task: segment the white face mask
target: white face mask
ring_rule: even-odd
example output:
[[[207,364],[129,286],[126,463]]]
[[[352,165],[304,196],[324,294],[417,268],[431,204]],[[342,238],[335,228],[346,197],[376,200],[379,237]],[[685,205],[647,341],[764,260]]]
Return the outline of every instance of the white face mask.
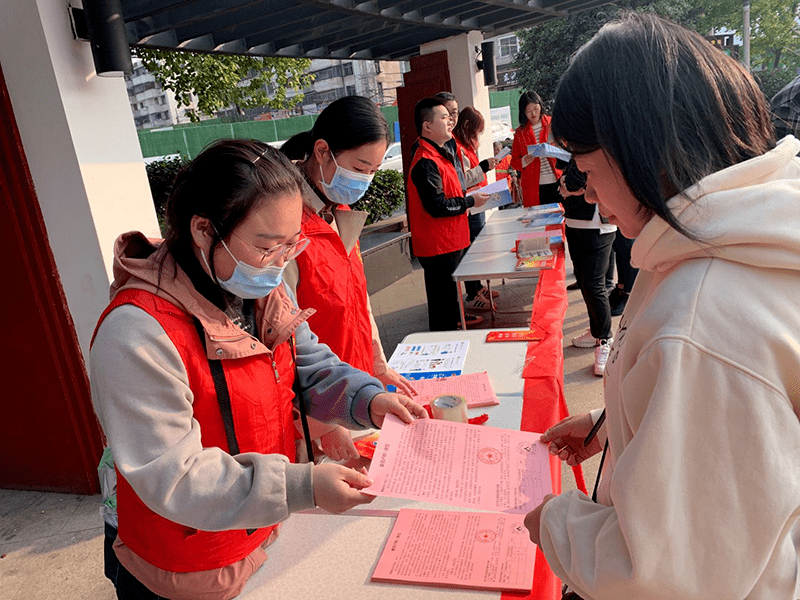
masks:
[[[270,265],[265,267],[255,267],[236,259],[223,240],[220,240],[223,246],[236,263],[233,274],[226,280],[217,279],[218,284],[225,290],[243,299],[256,299],[266,297],[282,283],[282,276],[285,266]],[[204,252],[201,250],[202,259],[211,273],[212,271]]]
[[[374,176],[351,171],[339,166],[331,152],[331,156],[336,166],[336,170],[330,183],[324,182],[324,173],[320,164],[321,180],[321,184],[322,190],[330,201],[340,204],[351,205],[358,201],[366,192]]]

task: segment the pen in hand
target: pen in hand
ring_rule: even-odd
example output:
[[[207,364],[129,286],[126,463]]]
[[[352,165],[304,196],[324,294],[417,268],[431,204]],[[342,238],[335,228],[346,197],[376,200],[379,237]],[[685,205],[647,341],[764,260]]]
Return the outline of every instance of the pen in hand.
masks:
[[[607,413],[604,408],[597,421],[587,435],[583,442],[583,447],[587,447],[592,441],[596,436],[600,428],[604,422]]]
[[[606,415],[605,409],[604,408],[597,421],[593,426],[586,437],[583,442],[583,447],[587,447],[591,443],[598,433],[600,428],[604,422]],[[563,449],[569,448],[568,443],[560,448],[558,448],[556,454],[560,453]]]

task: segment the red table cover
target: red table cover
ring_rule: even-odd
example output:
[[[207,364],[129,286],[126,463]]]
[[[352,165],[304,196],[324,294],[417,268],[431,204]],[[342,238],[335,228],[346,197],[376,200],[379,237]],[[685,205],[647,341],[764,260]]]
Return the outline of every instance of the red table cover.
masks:
[[[563,375],[562,325],[568,303],[565,282],[565,255],[563,245],[556,247],[557,256],[555,268],[541,271],[534,298],[531,327],[543,331],[542,340],[529,342],[522,375],[524,379],[523,404],[520,430],[536,432],[542,432],[569,415],[564,396]],[[558,600],[561,595],[561,582],[551,571],[541,550],[537,549],[533,586],[531,593],[517,592],[502,592],[502,600],[525,598],[539,600]],[[561,490],[561,466],[558,458],[550,456],[553,493],[558,494]],[[580,466],[573,468],[578,488],[586,492],[582,471]]]

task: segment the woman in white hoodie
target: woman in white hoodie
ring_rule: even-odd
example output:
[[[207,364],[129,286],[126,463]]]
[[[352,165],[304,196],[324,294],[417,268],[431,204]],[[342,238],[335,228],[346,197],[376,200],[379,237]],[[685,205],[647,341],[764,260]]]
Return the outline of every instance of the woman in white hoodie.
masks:
[[[533,541],[540,545],[552,569],[577,594],[586,599],[742,599],[797,600],[800,596],[800,163],[800,142],[791,135],[776,143],[765,98],[747,71],[696,34],[655,16],[630,14],[604,28],[575,55],[557,90],[552,125],[555,139],[574,154],[578,167],[588,175],[586,198],[628,238],[636,238],[631,261],[641,269],[613,344],[605,373],[606,420],[597,437],[585,447],[583,441],[599,414],[572,416],[541,436],[551,451],[572,466],[607,448],[595,502],[576,490],[548,498],[525,518]]]

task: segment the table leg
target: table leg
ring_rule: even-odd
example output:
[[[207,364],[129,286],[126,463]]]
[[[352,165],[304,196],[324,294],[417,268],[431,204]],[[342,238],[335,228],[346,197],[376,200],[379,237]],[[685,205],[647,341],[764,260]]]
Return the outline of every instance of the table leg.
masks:
[[[456,280],[459,305],[460,315],[460,328],[466,330],[465,312],[462,291],[461,282],[460,280]]]

